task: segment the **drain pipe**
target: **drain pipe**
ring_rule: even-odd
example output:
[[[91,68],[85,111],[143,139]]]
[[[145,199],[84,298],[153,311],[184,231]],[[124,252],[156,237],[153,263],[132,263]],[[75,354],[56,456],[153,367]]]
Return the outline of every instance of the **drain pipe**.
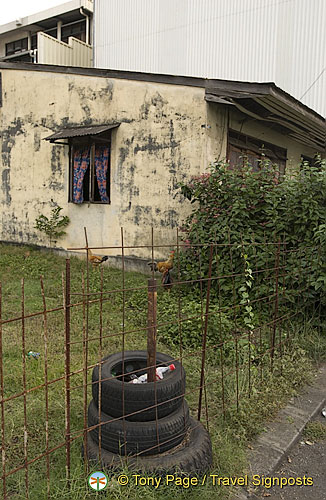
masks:
[[[63,22],[60,19],[57,23],[57,38],[60,42],[62,38],[61,31]]]
[[[37,49],[33,49],[29,51],[29,53],[32,59],[33,59],[33,63],[36,64],[37,62]]]
[[[83,7],[80,7],[80,14],[86,18],[86,41],[85,43],[89,45],[90,44],[89,35],[89,30],[90,20],[89,15],[85,13]]]

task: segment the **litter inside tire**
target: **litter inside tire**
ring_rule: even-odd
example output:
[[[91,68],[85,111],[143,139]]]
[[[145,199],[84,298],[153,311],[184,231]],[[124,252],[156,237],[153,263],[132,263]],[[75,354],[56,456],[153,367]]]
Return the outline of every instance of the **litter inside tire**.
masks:
[[[176,370],[167,373],[161,381],[138,384],[132,384],[128,383],[130,379],[129,373],[136,371],[136,375],[146,374],[147,351],[124,351],[124,363],[122,363],[122,353],[120,352],[106,357],[101,369],[101,407],[102,411],[114,417],[120,417],[125,415],[126,420],[142,422],[156,419],[156,404],[158,419],[172,413],[181,406],[185,389],[185,372],[180,363],[170,356],[157,352],[156,357],[157,365],[167,366],[173,362]],[[99,379],[99,365],[93,369],[92,383],[92,391],[94,402],[98,407]]]

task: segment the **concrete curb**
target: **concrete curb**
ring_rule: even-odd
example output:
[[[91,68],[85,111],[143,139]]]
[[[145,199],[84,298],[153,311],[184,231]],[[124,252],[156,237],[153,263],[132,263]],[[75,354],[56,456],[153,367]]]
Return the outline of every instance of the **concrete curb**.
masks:
[[[248,462],[249,464],[247,472],[248,476],[256,474],[263,476],[271,476],[275,471],[288,452],[299,439],[306,424],[325,406],[326,396],[326,366],[324,365],[318,369],[315,381],[310,385],[305,386],[300,395],[291,399],[286,407],[279,412],[275,420],[266,425],[266,429],[256,440],[253,444],[253,447],[248,454]],[[242,488],[238,490],[232,500],[243,500],[250,499],[251,495],[255,490],[251,487],[248,492]]]

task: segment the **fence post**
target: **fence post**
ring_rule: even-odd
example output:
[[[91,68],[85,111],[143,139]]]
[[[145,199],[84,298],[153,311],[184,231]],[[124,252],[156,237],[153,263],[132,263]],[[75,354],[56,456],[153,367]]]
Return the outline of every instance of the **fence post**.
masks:
[[[70,476],[70,377],[70,308],[70,259],[66,259],[65,288],[65,300],[64,304],[65,320],[65,429],[66,451],[66,476],[68,483],[68,489],[70,486],[69,482]]]
[[[150,278],[148,281],[148,311],[147,334],[147,378],[148,382],[154,382],[156,378],[156,351],[157,329],[157,283],[156,279]]]
[[[4,395],[4,390],[3,367],[3,357],[2,334],[2,284],[0,281],[0,385],[1,407],[1,433],[2,449],[1,453],[2,457],[2,474],[3,496],[4,500],[7,498],[6,473],[6,454],[5,431],[5,422],[4,401],[3,403]]]
[[[211,243],[210,248],[209,266],[208,277],[208,281],[206,299],[205,323],[204,326],[204,333],[202,341],[202,360],[201,371],[200,388],[198,406],[198,421],[200,421],[201,414],[201,410],[203,387],[204,383],[205,371],[205,361],[206,353],[207,335],[208,319],[210,296],[211,280],[212,272],[213,246]]]
[[[276,329],[276,325],[278,313],[278,303],[279,295],[278,297],[279,275],[279,271],[280,249],[280,245],[281,243],[279,238],[277,249],[275,263],[275,269],[276,273],[275,282],[275,303],[274,316],[273,327],[271,347],[270,356],[271,354],[271,371],[273,371],[273,364],[275,347]]]

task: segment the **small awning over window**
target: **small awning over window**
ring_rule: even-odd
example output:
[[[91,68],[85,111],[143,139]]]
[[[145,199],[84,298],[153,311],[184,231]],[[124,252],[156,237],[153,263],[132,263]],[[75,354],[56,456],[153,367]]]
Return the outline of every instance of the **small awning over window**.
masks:
[[[119,123],[115,123],[111,124],[107,124],[95,126],[83,127],[69,128],[63,129],[56,133],[49,136],[44,139],[54,143],[58,140],[86,136],[91,136],[98,135],[109,130],[116,128],[121,124]]]

